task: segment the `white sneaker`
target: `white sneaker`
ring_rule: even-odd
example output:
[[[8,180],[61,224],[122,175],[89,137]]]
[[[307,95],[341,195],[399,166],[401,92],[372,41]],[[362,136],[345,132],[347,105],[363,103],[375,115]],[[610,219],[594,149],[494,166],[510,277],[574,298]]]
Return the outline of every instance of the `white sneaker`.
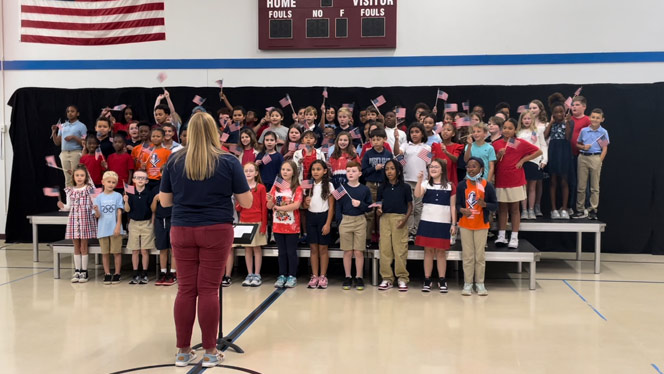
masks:
[[[80,271],[76,270],[72,278],[71,279],[71,283],[78,283],[80,281],[80,277],[81,275]]]
[[[253,279],[254,275],[252,274],[248,274],[245,279],[242,283],[243,288],[244,287],[248,287],[251,286],[251,283]]]
[[[510,242],[509,240],[508,248],[510,248],[514,249],[518,248],[518,238],[516,237],[511,237]]]
[[[559,219],[561,218],[560,214],[557,210],[553,210],[551,213],[551,219]]]
[[[570,215],[567,210],[563,210],[561,209],[560,215],[560,219],[565,219],[569,220],[570,219]]]
[[[393,287],[393,286],[392,282],[385,280],[384,280],[379,284],[378,289],[381,290],[387,290]]]
[[[501,236],[499,235],[497,239],[494,242],[497,247],[504,247],[506,246],[508,242],[505,236]]]
[[[568,216],[572,216],[570,215],[574,214],[574,210],[572,208],[568,208],[567,210]]]
[[[262,279],[260,275],[256,274],[254,274],[252,278],[250,286],[253,287],[257,287],[261,285],[262,285]]]
[[[472,288],[473,284],[471,283],[464,283],[464,285],[461,294],[464,296],[471,296],[472,294]]]
[[[526,220],[529,219],[528,213],[526,209],[522,210],[520,219],[522,220]]]
[[[407,292],[408,290],[408,286],[406,282],[402,280],[399,280],[398,283],[398,290],[401,292]]]
[[[528,212],[528,219],[532,220],[536,220],[537,217],[535,212],[534,209],[529,209]]]
[[[539,205],[535,205],[534,211],[536,216],[539,217],[539,216],[543,216],[543,213],[542,213]]]
[[[488,294],[488,292],[484,285],[484,283],[476,283],[476,289],[479,296],[487,296]]]

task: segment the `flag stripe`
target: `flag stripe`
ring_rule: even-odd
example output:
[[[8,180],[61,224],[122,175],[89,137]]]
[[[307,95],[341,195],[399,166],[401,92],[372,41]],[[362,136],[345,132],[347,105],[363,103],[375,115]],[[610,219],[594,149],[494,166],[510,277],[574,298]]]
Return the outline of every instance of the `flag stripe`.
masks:
[[[49,21],[44,21],[22,20],[21,25],[24,29],[29,28],[41,29],[64,30],[90,31],[107,30],[113,30],[120,29],[137,28],[149,26],[162,26],[165,24],[163,18],[150,18],[144,19],[116,22],[104,23],[68,23]]]
[[[21,5],[21,13],[54,14],[64,16],[99,16],[119,14],[125,14],[148,11],[164,11],[164,3],[152,3],[128,6],[121,6],[109,8],[101,8],[97,5],[85,5],[85,8],[70,8],[59,5],[63,2],[58,2],[57,6],[41,6]]]
[[[164,11],[147,11],[145,12],[139,12],[128,14],[122,14],[98,16],[66,16],[46,14],[23,13],[21,17],[22,20],[55,22],[72,21],[75,23],[108,23],[155,18],[164,18]]]
[[[160,26],[156,27],[149,26],[151,27],[140,27],[124,29],[108,30],[81,31],[67,30],[53,30],[47,29],[25,28],[22,29],[22,34],[27,35],[33,35],[46,36],[61,37],[84,38],[91,38],[114,37],[145,34],[153,34],[161,32],[162,34],[164,31],[164,27]]]
[[[155,34],[148,34],[103,38],[81,38],[59,37],[32,35],[23,35],[20,41],[24,42],[54,44],[85,45],[104,45],[121,44],[165,40],[165,33],[159,33]]]

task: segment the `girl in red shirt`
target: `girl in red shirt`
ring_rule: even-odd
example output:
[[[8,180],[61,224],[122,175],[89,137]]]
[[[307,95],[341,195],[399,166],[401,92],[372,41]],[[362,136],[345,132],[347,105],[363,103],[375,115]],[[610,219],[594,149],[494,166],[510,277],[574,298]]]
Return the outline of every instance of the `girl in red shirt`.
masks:
[[[249,163],[254,163],[256,159],[256,155],[260,152],[257,149],[257,141],[254,132],[249,128],[243,128],[240,133],[240,145],[242,152],[239,158],[243,166]]]
[[[509,248],[518,248],[518,234],[520,223],[520,214],[519,205],[522,200],[526,199],[526,182],[523,164],[535,158],[541,156],[542,152],[539,148],[525,141],[520,141],[515,137],[517,124],[515,119],[511,118],[504,122],[502,129],[502,138],[491,143],[495,150],[497,159],[495,181],[496,179],[497,198],[499,203],[498,214],[498,224],[499,230],[498,237],[495,242],[496,246],[503,247],[507,244]],[[505,232],[506,229],[508,210],[511,218],[512,230],[510,241],[508,245]]]
[[[347,183],[346,172],[346,164],[350,161],[355,161],[359,164],[361,164],[360,159],[354,149],[349,132],[343,131],[337,135],[334,146],[334,151],[330,157],[329,162],[332,172],[332,182],[335,188],[337,188],[343,183]]]
[[[249,162],[244,165],[243,170],[253,197],[253,202],[251,208],[243,209],[236,202],[236,209],[239,214],[239,223],[258,224],[259,228],[254,237],[253,241],[249,245],[245,246],[245,258],[248,274],[241,286],[247,286],[256,287],[262,285],[262,279],[260,275],[260,271],[262,263],[262,246],[267,244],[267,208],[266,191],[265,187],[262,183],[258,167],[254,162]]]
[[[456,129],[451,123],[443,124],[441,133],[442,143],[432,143],[431,150],[434,155],[434,158],[440,158],[446,162],[448,180],[452,183],[456,185],[458,181],[457,164],[458,159],[464,149],[463,145],[455,143],[451,140],[456,136]]]

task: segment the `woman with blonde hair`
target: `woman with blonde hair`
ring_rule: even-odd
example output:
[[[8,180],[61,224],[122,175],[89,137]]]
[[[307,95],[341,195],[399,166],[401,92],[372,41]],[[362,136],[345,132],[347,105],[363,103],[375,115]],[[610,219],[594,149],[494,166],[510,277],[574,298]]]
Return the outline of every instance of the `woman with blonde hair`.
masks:
[[[233,239],[233,194],[240,207],[250,208],[253,200],[241,165],[237,158],[221,150],[219,135],[213,118],[208,113],[200,112],[192,116],[188,125],[188,141],[186,147],[171,157],[164,168],[160,190],[160,200],[163,207],[172,206],[171,242],[178,267],[178,291],[174,305],[174,315],[178,350],[175,366],[186,366],[196,358],[190,342],[198,303],[198,319],[202,334],[202,343],[205,353],[202,362],[202,367],[211,367],[221,364],[223,355],[216,347],[218,328],[219,305],[218,292]]]

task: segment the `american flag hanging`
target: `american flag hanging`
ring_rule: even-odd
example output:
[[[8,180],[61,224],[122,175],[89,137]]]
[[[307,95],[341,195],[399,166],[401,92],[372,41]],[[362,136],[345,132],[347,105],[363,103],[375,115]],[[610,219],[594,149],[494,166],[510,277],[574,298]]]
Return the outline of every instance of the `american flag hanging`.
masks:
[[[21,0],[20,16],[21,20],[21,42],[74,45],[109,45],[166,40],[165,29],[164,1],[150,0],[78,0],[74,1],[62,0]]]

